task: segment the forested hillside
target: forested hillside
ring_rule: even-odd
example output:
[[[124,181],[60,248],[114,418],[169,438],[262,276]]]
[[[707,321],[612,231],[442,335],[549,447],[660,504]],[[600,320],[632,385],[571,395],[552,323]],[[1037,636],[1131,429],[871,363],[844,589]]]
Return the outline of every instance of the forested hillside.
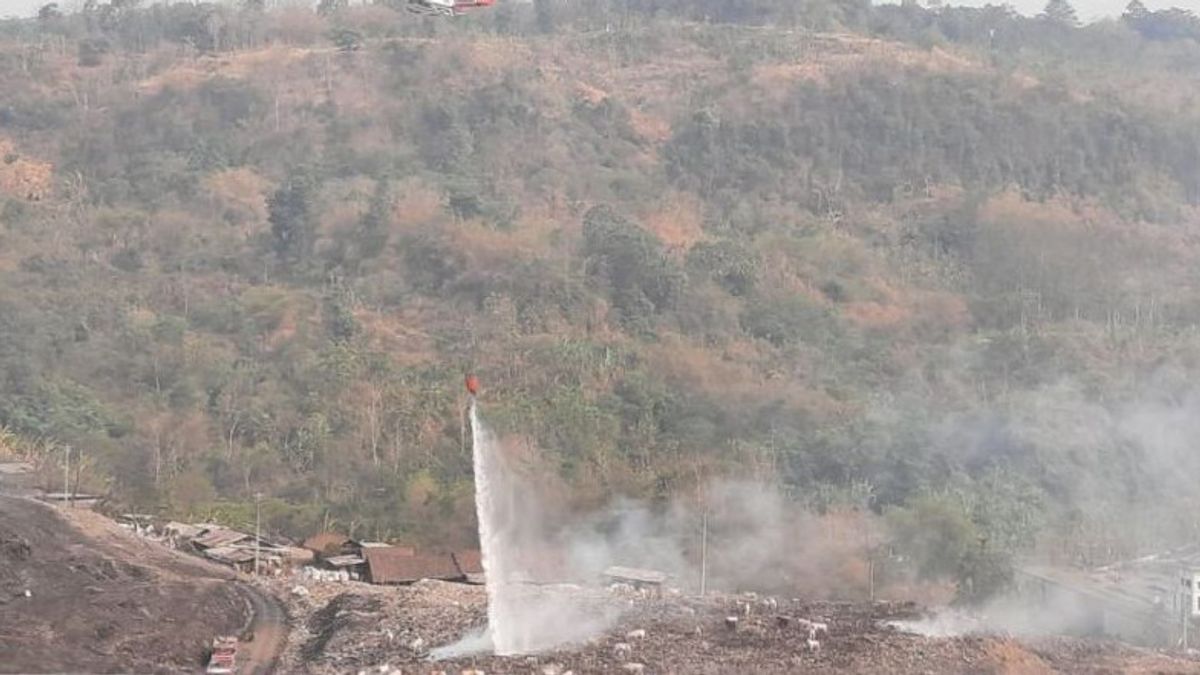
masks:
[[[956,542],[927,571],[948,573],[1040,548],[1076,559],[1114,558],[1196,531],[1200,489],[1194,375],[1200,359],[1200,23],[1186,11],[1148,12],[1135,3],[1123,20],[1080,27],[1060,10],[1030,20],[1003,10],[872,6],[864,0],[624,1],[511,3],[454,20],[418,17],[387,5],[279,9],[115,1],[66,16],[49,4],[35,20],[0,23],[0,410],[7,446],[38,461],[47,481],[60,480],[62,445],[75,448],[78,489],[106,492],[133,510],[250,521],[257,491],[271,529],[298,535],[332,523],[367,537],[469,542],[473,529],[470,453],[463,436],[462,373],[478,372],[487,416],[557,478],[546,486],[580,509],[618,494],[663,501],[722,475],[776,482],[814,510],[840,505],[886,513],[895,526]]]

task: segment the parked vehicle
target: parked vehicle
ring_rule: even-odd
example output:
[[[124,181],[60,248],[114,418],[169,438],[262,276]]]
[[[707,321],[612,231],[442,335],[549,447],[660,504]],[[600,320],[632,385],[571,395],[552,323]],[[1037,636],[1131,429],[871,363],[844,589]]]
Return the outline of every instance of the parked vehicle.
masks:
[[[233,636],[222,636],[213,639],[211,655],[206,670],[207,675],[229,675],[237,672],[236,660],[238,648],[238,639]]]

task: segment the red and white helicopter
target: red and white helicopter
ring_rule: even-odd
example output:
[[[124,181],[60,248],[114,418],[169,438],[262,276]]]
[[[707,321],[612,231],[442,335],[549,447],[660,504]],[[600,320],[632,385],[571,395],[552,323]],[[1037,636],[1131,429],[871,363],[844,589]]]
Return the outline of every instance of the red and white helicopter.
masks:
[[[409,0],[407,7],[410,12],[421,14],[452,17],[461,15],[474,10],[493,6],[496,0]]]

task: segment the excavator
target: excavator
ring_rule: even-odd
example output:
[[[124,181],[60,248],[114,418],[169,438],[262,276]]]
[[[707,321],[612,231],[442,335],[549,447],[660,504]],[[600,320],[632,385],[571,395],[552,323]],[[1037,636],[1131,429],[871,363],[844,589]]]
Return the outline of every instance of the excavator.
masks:
[[[477,9],[491,7],[497,0],[409,0],[407,7],[410,12],[428,15],[454,17],[470,12]]]

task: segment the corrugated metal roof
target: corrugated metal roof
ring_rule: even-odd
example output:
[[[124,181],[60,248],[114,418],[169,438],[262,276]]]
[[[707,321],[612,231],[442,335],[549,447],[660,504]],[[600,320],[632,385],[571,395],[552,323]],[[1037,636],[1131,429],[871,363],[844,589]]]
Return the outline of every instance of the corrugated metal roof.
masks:
[[[203,548],[214,548],[228,546],[250,538],[250,535],[221,527],[215,527],[208,530],[202,535],[193,539],[193,543]]]
[[[359,565],[365,562],[363,558],[357,555],[341,555],[325,558],[324,562],[329,565],[336,567],[343,567]]]
[[[207,557],[224,562],[231,563],[246,563],[254,560],[254,552],[230,546],[208,548],[204,553]]]
[[[369,548],[362,550],[368,566],[369,575],[372,582],[384,584],[409,583],[424,579],[458,580],[464,577],[450,554],[414,554],[411,549],[400,547],[388,547],[386,548]]]
[[[668,575],[660,571],[626,567],[614,566],[604,570],[603,575],[611,578],[642,583],[661,584],[667,582]]]

